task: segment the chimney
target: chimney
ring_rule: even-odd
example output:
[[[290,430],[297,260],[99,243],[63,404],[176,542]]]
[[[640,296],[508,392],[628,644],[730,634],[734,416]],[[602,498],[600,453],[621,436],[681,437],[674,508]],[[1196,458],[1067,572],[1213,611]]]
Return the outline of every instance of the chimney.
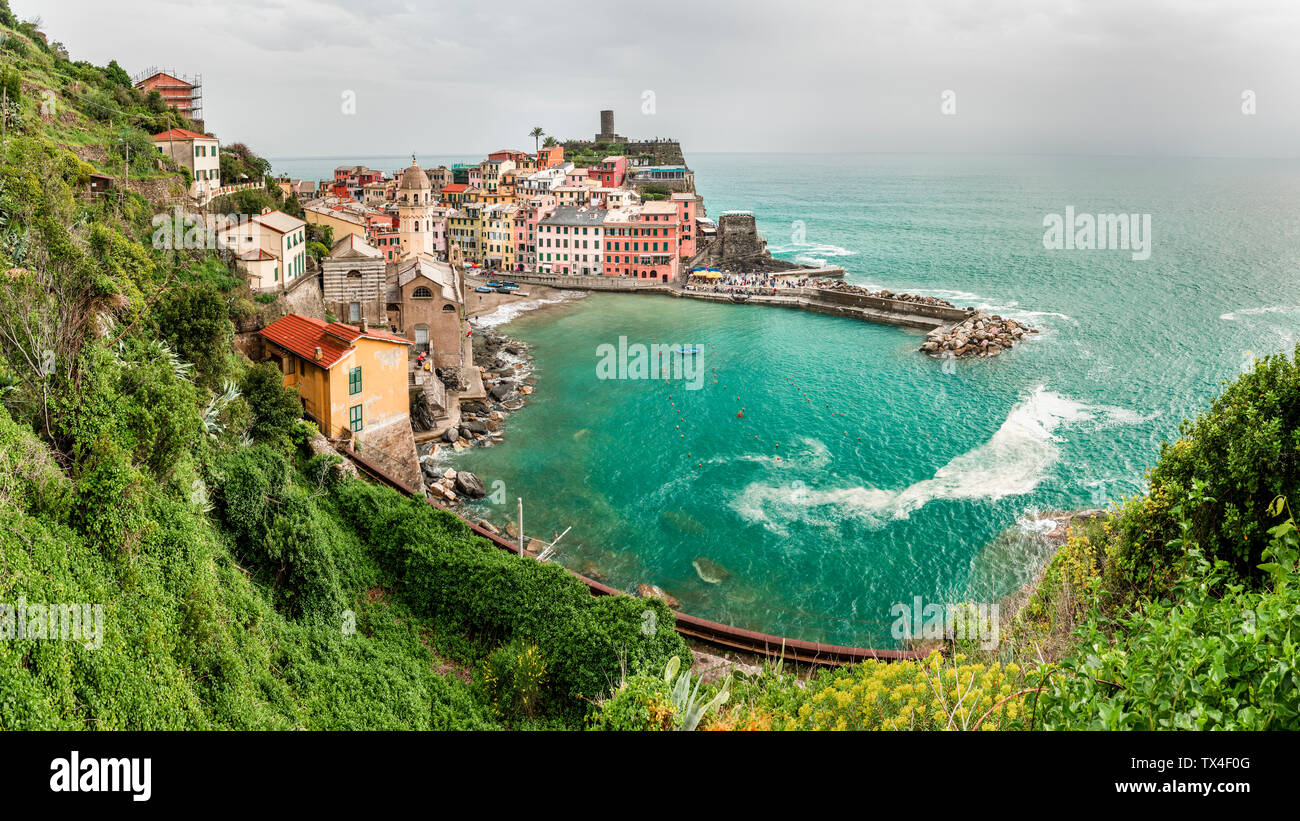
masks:
[[[359,323],[359,329],[364,333],[367,329],[367,322],[363,315]]]
[[[318,362],[323,359],[323,354],[322,350],[320,346],[316,346],[314,350],[314,356],[313,354],[314,361]]]

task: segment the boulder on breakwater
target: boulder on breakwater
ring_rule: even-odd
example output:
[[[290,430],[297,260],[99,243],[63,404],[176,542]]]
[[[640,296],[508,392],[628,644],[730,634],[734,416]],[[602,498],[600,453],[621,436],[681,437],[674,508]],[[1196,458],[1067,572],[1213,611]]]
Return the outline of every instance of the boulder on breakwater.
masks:
[[[930,331],[919,350],[932,356],[949,357],[991,357],[999,355],[1038,330],[1016,320],[995,315],[991,315],[984,311],[977,311],[968,318],[954,325]]]
[[[827,290],[842,293],[878,298],[951,308],[957,307],[950,302],[936,297],[893,292],[888,290],[875,290],[862,286],[852,284],[837,280],[818,280],[817,287]]]

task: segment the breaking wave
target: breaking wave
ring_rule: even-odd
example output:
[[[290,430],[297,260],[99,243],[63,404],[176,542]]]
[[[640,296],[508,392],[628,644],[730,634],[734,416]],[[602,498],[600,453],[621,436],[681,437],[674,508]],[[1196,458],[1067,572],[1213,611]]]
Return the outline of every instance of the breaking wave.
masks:
[[[524,313],[537,309],[546,305],[556,304],[582,298],[587,295],[585,291],[563,290],[553,297],[519,301],[502,305],[490,313],[471,319],[471,324],[477,327],[486,328],[492,328],[509,323]]]
[[[1277,305],[1245,309],[1226,313],[1220,315],[1220,320],[1231,321],[1235,321],[1247,316],[1254,316],[1270,314],[1283,314],[1300,313],[1300,306]]]
[[[813,258],[851,256],[858,253],[832,244],[818,243],[791,243],[774,247],[769,245],[768,249],[769,253],[795,253]]]
[[[1013,407],[1006,419],[987,442],[952,459],[931,477],[898,491],[865,486],[822,489],[807,488],[795,483],[780,485],[750,483],[730,505],[745,520],[784,534],[786,525],[798,521],[822,525],[846,515],[880,527],[891,519],[903,519],[933,500],[993,500],[1032,492],[1046,477],[1061,455],[1055,431],[1065,426],[1088,421],[1104,424],[1137,424],[1143,417],[1121,408],[1084,405],[1040,386],[1031,395]]]

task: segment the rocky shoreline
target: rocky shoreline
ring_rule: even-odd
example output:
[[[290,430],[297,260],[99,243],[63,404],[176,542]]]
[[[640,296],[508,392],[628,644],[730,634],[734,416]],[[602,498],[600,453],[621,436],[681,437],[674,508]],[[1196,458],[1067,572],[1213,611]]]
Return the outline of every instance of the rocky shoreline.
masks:
[[[919,350],[933,356],[944,357],[991,357],[999,355],[1038,330],[1016,320],[995,315],[991,315],[984,311],[976,311],[967,319],[946,328],[938,328],[929,332]]]
[[[487,447],[504,441],[504,425],[509,414],[522,408],[535,389],[536,380],[533,374],[533,361],[527,344],[489,328],[479,328],[474,337],[474,355],[477,362],[488,363],[478,366],[487,397],[461,402],[459,420],[444,431],[439,442],[428,442],[419,449],[419,458],[428,496],[445,507],[457,506],[464,499],[478,499],[488,495],[484,484],[474,473],[439,467],[438,458],[443,449],[458,451],[473,447]]]

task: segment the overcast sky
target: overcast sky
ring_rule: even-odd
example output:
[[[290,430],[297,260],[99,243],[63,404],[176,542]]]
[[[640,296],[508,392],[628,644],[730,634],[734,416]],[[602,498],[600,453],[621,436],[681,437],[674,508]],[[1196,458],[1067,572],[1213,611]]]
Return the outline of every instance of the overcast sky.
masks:
[[[560,138],[589,137],[598,130],[598,109],[615,109],[617,132],[630,137],[675,136],[691,151],[949,151],[1300,157],[1300,3],[1295,0],[1119,0],[1096,2],[1009,0],[798,0],[659,0],[637,3],[554,0],[421,0],[191,0],[181,3],[134,0],[9,0],[19,18],[43,17],[46,34],[65,43],[74,59],[119,62],[131,75],[153,64],[203,76],[206,127],[224,141],[243,141],[266,156],[358,156],[408,153],[477,154],[504,147],[532,148],[527,133],[536,124]],[[940,112],[944,91],[955,92],[956,115]],[[1242,94],[1253,91],[1257,114],[1242,114]],[[345,91],[355,93],[355,116],[342,113]],[[653,92],[653,113],[642,113],[645,92]]]

